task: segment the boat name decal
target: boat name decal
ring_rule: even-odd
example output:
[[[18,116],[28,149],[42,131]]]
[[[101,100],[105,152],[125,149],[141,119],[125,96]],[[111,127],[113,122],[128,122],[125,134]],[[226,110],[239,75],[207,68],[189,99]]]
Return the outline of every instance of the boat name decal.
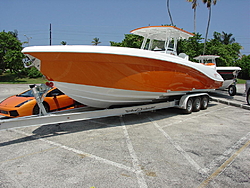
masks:
[[[139,112],[143,111],[152,110],[156,108],[156,106],[150,106],[152,107],[138,108],[129,110],[125,110],[127,114],[128,113],[132,113]]]

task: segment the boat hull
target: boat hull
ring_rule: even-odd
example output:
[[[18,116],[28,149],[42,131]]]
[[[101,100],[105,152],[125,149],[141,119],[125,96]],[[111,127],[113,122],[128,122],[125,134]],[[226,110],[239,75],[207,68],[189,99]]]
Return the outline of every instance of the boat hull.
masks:
[[[55,85],[72,98],[87,105],[96,107],[105,108],[114,105],[121,105],[133,103],[149,102],[153,100],[162,98],[173,95],[178,95],[189,92],[208,91],[221,87],[223,81],[219,74],[213,69],[200,64],[188,61],[176,56],[156,52],[152,52],[138,49],[131,49],[118,47],[108,48],[95,48],[90,46],[82,47],[80,51],[46,50],[24,50],[24,53],[32,56],[40,60],[38,66],[40,70],[50,81],[54,81]]]
[[[224,80],[232,80],[236,78],[238,74],[238,72],[242,69],[239,67],[217,67],[216,69],[219,74],[221,75]]]
[[[107,108],[111,106],[117,106],[135,104],[155,102],[159,100],[163,100],[171,96],[176,96],[185,94],[189,92],[210,92],[215,89],[198,90],[188,91],[179,91],[159,92],[149,92],[130,90],[126,90],[109,88],[92,86],[88,86],[80,84],[76,84],[61,82],[56,82],[55,80],[54,85],[59,88],[63,91],[70,97],[81,103],[86,104],[89,106],[100,108]]]

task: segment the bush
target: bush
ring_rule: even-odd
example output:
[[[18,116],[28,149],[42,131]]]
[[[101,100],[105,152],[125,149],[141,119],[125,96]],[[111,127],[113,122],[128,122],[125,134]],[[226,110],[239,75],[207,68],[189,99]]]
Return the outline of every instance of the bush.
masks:
[[[240,76],[241,78],[246,79],[250,79],[250,55],[246,56],[248,55],[243,55],[238,61],[237,60],[235,65],[241,67],[242,69]]]
[[[44,76],[34,67],[32,67],[28,69],[28,74],[26,75],[30,78],[36,78]]]
[[[24,68],[18,72],[18,77],[21,78],[27,78],[25,77],[32,78],[38,78],[44,76],[34,67],[30,67],[32,68]]]

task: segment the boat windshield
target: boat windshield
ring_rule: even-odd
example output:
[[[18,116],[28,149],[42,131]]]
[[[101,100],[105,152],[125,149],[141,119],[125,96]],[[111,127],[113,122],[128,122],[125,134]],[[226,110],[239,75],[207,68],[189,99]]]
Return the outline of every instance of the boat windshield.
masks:
[[[155,40],[151,39],[150,41],[148,38],[145,44],[140,47],[145,50],[156,51],[164,52],[169,53],[173,53],[171,54],[176,55],[176,45],[174,40],[169,40],[165,41],[159,40]]]
[[[145,50],[160,51],[165,51],[165,41],[155,40],[154,40],[151,42],[150,43],[149,39],[144,47]]]

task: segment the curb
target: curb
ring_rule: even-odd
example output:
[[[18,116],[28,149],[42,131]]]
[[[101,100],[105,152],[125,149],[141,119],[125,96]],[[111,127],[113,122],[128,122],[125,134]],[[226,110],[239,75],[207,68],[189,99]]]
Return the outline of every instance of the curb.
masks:
[[[250,105],[242,104],[237,103],[223,99],[221,99],[213,97],[210,96],[211,101],[214,101],[224,104],[237,107],[242,108],[248,110],[250,110]]]

